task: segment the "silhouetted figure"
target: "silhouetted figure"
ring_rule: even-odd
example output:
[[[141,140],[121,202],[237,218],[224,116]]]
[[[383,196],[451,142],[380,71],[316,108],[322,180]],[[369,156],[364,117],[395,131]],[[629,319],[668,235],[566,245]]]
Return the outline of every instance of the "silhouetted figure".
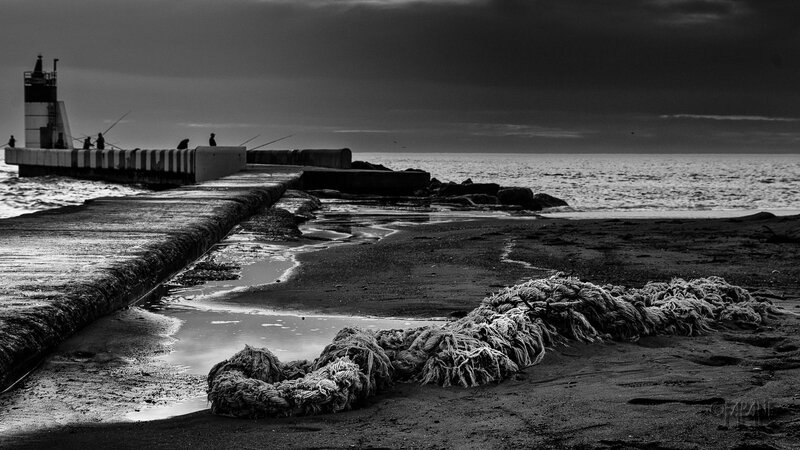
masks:
[[[216,146],[215,133],[211,133],[210,135],[209,142],[209,146]]]
[[[84,139],[82,148],[85,149],[90,149],[92,145],[90,138],[88,136]]]
[[[177,147],[177,149],[188,149],[189,140],[188,138],[180,141]]]
[[[15,146],[16,141],[13,135],[11,135],[8,141],[7,146],[12,148],[16,147]]]
[[[64,142],[64,138],[63,133],[59,133],[59,135],[58,139],[55,144],[54,148],[59,149],[65,149],[66,147]]]
[[[105,143],[104,137],[103,137],[102,133],[98,133],[95,143],[97,149],[104,149]]]

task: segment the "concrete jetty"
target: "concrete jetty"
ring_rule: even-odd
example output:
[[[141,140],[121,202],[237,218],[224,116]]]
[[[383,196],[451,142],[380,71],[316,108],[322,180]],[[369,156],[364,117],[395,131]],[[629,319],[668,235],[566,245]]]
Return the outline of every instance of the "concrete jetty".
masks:
[[[427,188],[431,178],[429,173],[421,171],[398,171],[351,169],[352,155],[350,149],[256,150],[247,150],[243,147],[199,147],[192,149],[170,149],[166,150],[136,149],[132,150],[116,149],[99,150],[20,148],[5,147],[5,164],[18,165],[20,176],[60,175],[86,179],[125,183],[140,183],[159,186],[180,186],[219,178],[243,170],[247,164],[262,166],[282,166],[303,172],[298,188],[307,190],[330,189],[353,194],[392,195],[411,195],[415,192]]]
[[[212,147],[202,146],[190,149],[86,149],[5,148],[5,163],[12,165],[19,165],[19,176],[59,175],[87,179],[126,183],[141,183],[153,185],[176,186],[212,180],[238,172],[246,167],[246,151],[244,147]]]
[[[136,301],[220,240],[240,221],[279,199],[287,187],[298,182],[302,170],[293,167],[249,166],[247,170],[216,180],[138,196],[94,199],[82,205],[51,210],[0,220],[0,364],[0,388],[7,386],[32,367],[47,352],[77,330],[99,317]]]

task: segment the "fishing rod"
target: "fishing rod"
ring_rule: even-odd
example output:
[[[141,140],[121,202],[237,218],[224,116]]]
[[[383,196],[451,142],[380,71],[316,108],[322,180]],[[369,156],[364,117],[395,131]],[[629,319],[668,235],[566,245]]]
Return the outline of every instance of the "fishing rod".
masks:
[[[72,137],[73,142],[74,141],[79,142],[82,144],[87,137],[92,138],[89,136],[84,136],[81,138]],[[116,145],[106,141],[105,145],[109,146],[110,148],[115,149],[122,150],[122,148]]]
[[[122,120],[133,111],[130,110],[127,112],[118,119],[101,134],[105,134],[107,133]]]
[[[294,134],[290,134],[290,135],[285,136],[266,143],[259,146],[255,147],[249,150],[255,150],[280,141],[291,137],[295,135]]]
[[[104,131],[99,134],[106,134],[126,117],[133,111],[130,110],[124,114],[114,122]],[[72,140],[83,143],[85,139],[90,136],[85,135],[81,138],[72,137]],[[121,150],[121,148],[109,142],[105,144],[113,149],[117,149]]]
[[[239,146],[243,146],[248,143],[257,138],[261,135],[259,134],[257,134],[257,135],[251,138],[240,144],[239,145]]]

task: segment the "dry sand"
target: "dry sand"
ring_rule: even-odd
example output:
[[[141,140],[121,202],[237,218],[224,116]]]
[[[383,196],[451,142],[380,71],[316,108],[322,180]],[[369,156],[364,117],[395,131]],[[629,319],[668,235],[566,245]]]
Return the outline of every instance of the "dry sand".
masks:
[[[0,439],[0,448],[147,448],[379,447],[460,448],[751,448],[797,448],[800,442],[800,319],[790,315],[754,330],[725,330],[703,337],[650,337],[635,343],[580,344],[551,350],[542,362],[499,384],[470,389],[402,384],[360,409],[332,415],[251,421],[214,417],[206,411],[157,422],[64,426],[26,435],[5,434]],[[301,270],[291,281],[241,295],[236,301],[296,310],[386,316],[457,316],[475,307],[486,293],[531,277],[540,277],[559,270],[599,284],[611,283],[638,286],[650,281],[717,275],[767,297],[788,310],[800,312],[800,217],[763,218],[696,220],[487,220],[415,226],[373,244],[336,247],[302,256]]]

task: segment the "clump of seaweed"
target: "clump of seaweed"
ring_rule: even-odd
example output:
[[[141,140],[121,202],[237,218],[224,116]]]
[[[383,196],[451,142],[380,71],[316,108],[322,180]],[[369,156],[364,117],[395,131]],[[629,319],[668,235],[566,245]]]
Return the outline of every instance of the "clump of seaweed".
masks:
[[[239,270],[242,268],[234,263],[220,263],[212,261],[203,261],[196,264],[190,269],[182,273],[174,279],[174,283],[183,286],[195,286],[210,281],[235,280],[240,278]]]
[[[693,336],[708,333],[723,325],[759,325],[771,315],[786,313],[767,301],[756,299],[746,290],[714,276],[687,281],[676,278],[668,283],[649,283],[639,290],[618,286],[600,286],[571,277],[556,275],[506,288],[484,299],[481,305],[458,321],[406,330],[384,330],[376,331],[344,328],[313,363],[305,361],[283,364],[267,350],[248,347],[212,369],[209,375],[209,397],[213,413],[237,417],[257,417],[335,412],[355,407],[368,397],[389,388],[396,381],[413,381],[425,384],[471,387],[501,381],[522,368],[540,363],[547,348],[570,341],[595,342],[607,340],[634,341],[643,336],[660,334]]]

